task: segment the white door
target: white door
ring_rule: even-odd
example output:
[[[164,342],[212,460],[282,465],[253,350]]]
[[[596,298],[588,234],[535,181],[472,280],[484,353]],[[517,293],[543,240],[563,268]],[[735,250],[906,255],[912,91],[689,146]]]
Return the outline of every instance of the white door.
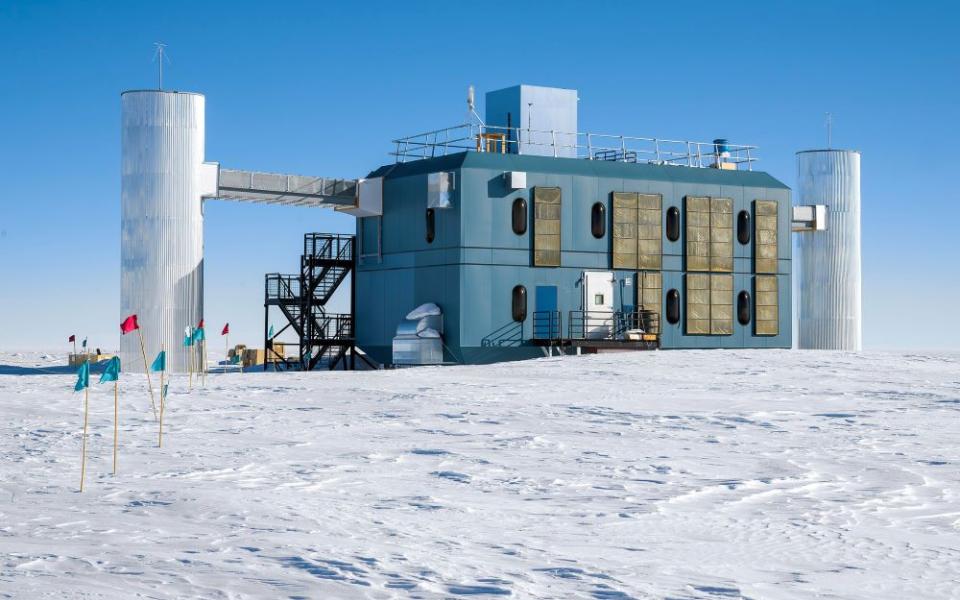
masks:
[[[594,272],[584,271],[583,276],[583,287],[584,336],[591,339],[613,338],[614,272]]]

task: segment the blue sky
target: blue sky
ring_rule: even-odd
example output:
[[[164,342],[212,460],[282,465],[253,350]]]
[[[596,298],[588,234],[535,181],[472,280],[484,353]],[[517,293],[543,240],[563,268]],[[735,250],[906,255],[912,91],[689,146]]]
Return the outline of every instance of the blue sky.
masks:
[[[391,138],[462,122],[466,87],[473,83],[481,93],[521,82],[579,89],[581,130],[699,141],[719,137],[760,146],[761,167],[793,187],[796,176],[795,151],[825,145],[824,112],[834,114],[834,146],[862,150],[864,325],[866,348],[960,348],[960,246],[955,215],[959,208],[956,178],[960,132],[960,48],[954,40],[960,10],[951,3],[852,2],[616,3],[422,2],[287,3],[229,2],[5,2],[0,8],[0,348],[58,348],[74,332],[107,349],[118,345],[119,279],[119,95],[122,90],[156,86],[153,41],[169,44],[164,87],[207,94],[207,158],[229,167],[346,177],[361,176],[389,160]],[[234,340],[256,345],[262,335],[263,273],[295,270],[304,231],[353,231],[353,219],[327,211],[210,203],[206,210],[206,319],[217,327],[230,320]]]

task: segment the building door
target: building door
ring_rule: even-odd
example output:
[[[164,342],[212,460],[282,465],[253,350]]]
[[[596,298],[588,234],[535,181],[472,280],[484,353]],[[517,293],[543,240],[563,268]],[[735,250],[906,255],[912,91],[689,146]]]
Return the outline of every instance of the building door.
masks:
[[[584,271],[583,276],[583,324],[582,333],[584,337],[592,339],[607,339],[613,337],[614,277],[613,272],[592,272]]]
[[[535,286],[535,305],[534,338],[553,339],[560,337],[560,316],[558,310],[558,286]]]

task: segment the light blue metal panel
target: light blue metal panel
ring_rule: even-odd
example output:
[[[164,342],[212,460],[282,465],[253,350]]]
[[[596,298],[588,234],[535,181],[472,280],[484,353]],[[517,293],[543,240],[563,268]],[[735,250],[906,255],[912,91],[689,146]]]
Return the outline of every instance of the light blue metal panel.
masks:
[[[733,348],[753,347],[750,343],[753,327],[753,323],[752,306],[753,302],[752,275],[748,273],[734,273],[733,306],[734,313],[733,324],[733,333],[724,344],[724,347]],[[741,291],[747,291],[751,296],[751,321],[746,325],[741,325],[738,318],[738,298]]]
[[[738,216],[741,211],[747,211],[751,216],[751,231],[753,226],[752,215],[751,188],[731,184],[721,186],[719,196],[733,199],[733,232],[734,236],[733,247],[735,261],[734,268],[735,272],[749,272],[750,268],[744,269],[740,266],[745,262],[736,260],[738,258],[750,258],[752,255],[752,242],[745,245],[740,244],[737,238],[737,232]]]
[[[670,324],[666,319],[666,314],[661,319],[661,347],[665,349],[682,347],[683,329],[685,306],[685,302],[683,273],[672,271],[664,271],[662,278],[662,288],[663,299],[662,306],[666,307],[666,296],[671,289],[676,289],[680,294],[681,320],[675,324]]]
[[[590,177],[574,177],[571,182],[572,192],[569,198],[564,198],[566,211],[565,216],[568,222],[564,223],[567,243],[563,247],[568,251],[585,252],[593,254],[593,260],[584,261],[594,268],[609,268],[610,233],[609,229],[610,209],[609,193],[600,192],[597,179]],[[592,212],[594,203],[599,203],[604,206],[604,219],[605,233],[602,238],[595,238],[591,232]]]
[[[526,155],[576,157],[576,143],[578,102],[576,90],[526,85],[521,85],[486,93],[486,125],[504,127],[508,125],[532,131],[520,131],[519,153]],[[552,146],[555,139],[557,148]]]
[[[748,257],[734,257],[734,272],[739,273],[745,273],[747,274],[752,273],[753,265],[752,259]],[[743,247],[736,241],[734,242],[735,248],[735,255],[737,247]],[[747,245],[752,247],[752,244]]]
[[[463,219],[460,223],[464,247],[519,247],[523,241],[510,231],[510,208],[514,197],[524,194],[511,194],[505,187],[502,171],[495,171],[487,169],[462,169],[458,174],[459,192],[468,201],[459,203],[459,209]]]
[[[664,255],[662,264],[663,270],[681,271],[683,267],[683,259],[682,255],[670,254],[672,255]]]
[[[788,261],[792,260],[792,209],[791,194],[789,189],[768,189],[767,192],[768,197],[778,200],[778,259]],[[781,269],[785,264],[789,267],[789,262],[779,262]]]
[[[779,313],[779,335],[771,340],[771,347],[786,348],[792,348],[792,276],[789,274],[778,275]]]

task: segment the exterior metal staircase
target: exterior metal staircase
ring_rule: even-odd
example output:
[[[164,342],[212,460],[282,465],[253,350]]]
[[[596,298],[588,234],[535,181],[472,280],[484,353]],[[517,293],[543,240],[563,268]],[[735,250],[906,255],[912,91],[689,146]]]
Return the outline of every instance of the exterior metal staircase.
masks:
[[[309,233],[304,235],[304,249],[300,262],[301,270],[299,275],[266,274],[265,283],[265,370],[272,364],[276,370],[313,370],[319,368],[335,369],[339,366],[345,369],[354,369],[356,365],[355,328],[355,291],[351,279],[349,307],[350,313],[328,313],[328,305],[347,278],[354,271],[355,237],[351,235]],[[275,331],[270,326],[271,308],[278,308],[287,323]],[[280,342],[279,337],[289,329],[298,337],[298,344]],[[287,354],[287,346],[296,346],[297,352]]]

